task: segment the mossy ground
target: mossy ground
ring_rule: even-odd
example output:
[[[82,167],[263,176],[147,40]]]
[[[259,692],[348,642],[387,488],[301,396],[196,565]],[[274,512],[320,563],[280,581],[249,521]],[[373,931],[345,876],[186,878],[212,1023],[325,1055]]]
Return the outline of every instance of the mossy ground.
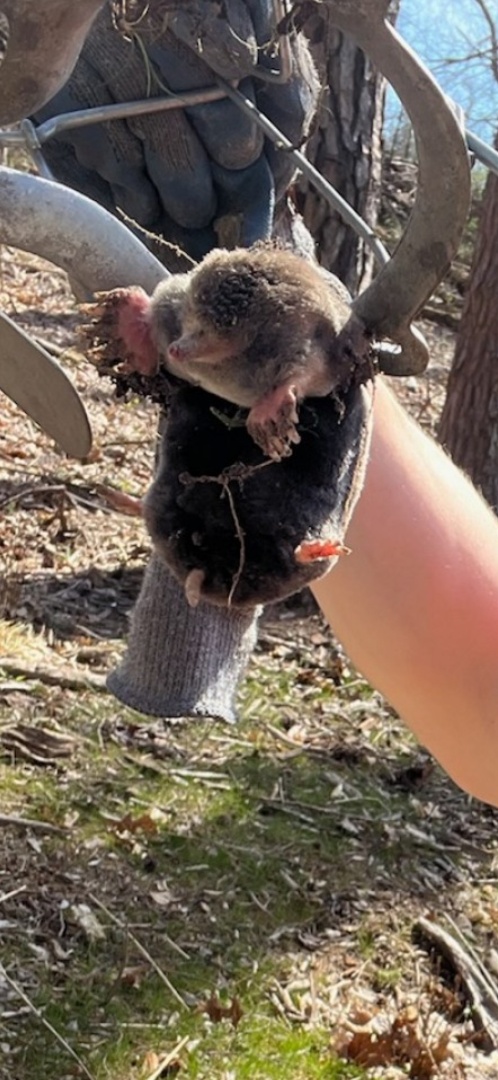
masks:
[[[352,672],[315,616],[265,624],[258,652],[240,696],[241,722],[234,728],[212,722],[150,723],[103,694],[50,688],[35,679],[0,682],[0,737],[28,725],[35,749],[37,731],[64,732],[70,749],[43,764],[29,760],[30,749],[5,751],[0,766],[2,812],[60,827],[59,833],[5,824],[1,829],[0,920],[1,959],[5,973],[77,1054],[95,1080],[143,1080],[178,1046],[163,1075],[269,1080],[286,1074],[299,1080],[373,1076],[335,1050],[334,1039],[349,1015],[391,1011],[414,999],[434,1026],[436,987],[428,958],[411,939],[417,913],[461,916],[462,904],[477,924],[493,929],[495,917],[492,859],[495,815],[462,796],[414,743],[383,701]],[[46,1080],[84,1074],[65,1048],[0,976],[2,1078]],[[492,876],[484,894],[478,878]]]

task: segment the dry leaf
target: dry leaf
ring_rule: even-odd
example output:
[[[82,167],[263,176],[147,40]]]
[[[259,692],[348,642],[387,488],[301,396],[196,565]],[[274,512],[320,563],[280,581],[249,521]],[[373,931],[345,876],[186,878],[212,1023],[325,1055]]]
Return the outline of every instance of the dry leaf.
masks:
[[[154,1051],[149,1051],[144,1059],[143,1068],[144,1080],[158,1080],[175,1075],[182,1068],[182,1063],[179,1057],[180,1052],[184,1049],[188,1042],[188,1036],[184,1036],[178,1042],[172,1050],[160,1056]]]
[[[345,1028],[338,1032],[333,1041],[333,1047],[336,1053],[350,1061],[364,1068],[378,1068],[390,1066],[409,1066],[408,1076],[418,1080],[430,1080],[437,1077],[440,1064],[451,1056],[448,1045],[449,1041],[449,1032],[444,1032],[432,1038],[429,1032],[424,1031],[417,1011],[414,1006],[408,1006],[399,1012],[386,1029],[381,1031],[374,1029],[372,1023],[368,1028],[352,1032]]]
[[[210,1020],[214,1023],[219,1023],[225,1019],[231,1020],[234,1027],[237,1027],[243,1015],[243,1010],[237,997],[234,997],[228,1006],[223,1005],[218,995],[212,992],[209,998],[199,1006],[199,1011],[207,1014]]]
[[[120,833],[129,833],[133,834],[137,832],[141,831],[150,835],[156,835],[158,831],[158,827],[156,822],[150,813],[146,813],[142,815],[135,817],[128,813],[121,819],[112,823],[111,828]]]
[[[159,1055],[155,1051],[149,1050],[145,1056],[143,1063],[143,1070],[144,1074],[148,1075],[152,1072],[157,1069],[159,1065],[160,1059]]]
[[[69,907],[69,915],[85,934],[89,941],[93,942],[97,942],[105,939],[106,935],[104,929],[88,905],[83,904],[74,904]]]

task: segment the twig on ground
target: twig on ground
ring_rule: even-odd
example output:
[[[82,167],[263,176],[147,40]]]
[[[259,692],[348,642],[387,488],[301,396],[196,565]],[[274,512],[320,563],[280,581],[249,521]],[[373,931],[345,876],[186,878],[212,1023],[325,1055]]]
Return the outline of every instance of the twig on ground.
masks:
[[[117,918],[94,894],[90,893],[89,896],[90,900],[105,913],[110,920],[127,936],[144,958],[148,961],[177,1002],[178,1002],[184,1010],[190,1008],[162,970],[149,952],[122,921]],[[188,955],[166,935],[162,934],[169,945],[185,959],[189,959]]]
[[[479,1044],[487,1053],[498,1048],[498,987],[480,959],[475,960],[468,949],[450,933],[431,920],[421,917],[415,923],[415,931],[441,953],[460,977],[471,1005],[471,1018],[479,1038]]]
[[[157,1066],[144,1080],[159,1080],[160,1076],[167,1075],[163,1072],[176,1061],[180,1052],[187,1044],[189,1040],[189,1036],[185,1036],[178,1041],[178,1042],[167,1054],[162,1057]]]
[[[42,832],[64,834],[67,830],[63,827],[39,820],[26,818],[13,815],[0,814],[0,826],[12,826],[27,829],[31,829]]]
[[[4,966],[0,962],[0,972],[2,976],[8,984],[25,1004],[31,1012],[53,1036],[56,1040],[75,1061],[80,1069],[88,1080],[95,1080],[94,1076],[89,1070],[84,1062],[73,1048],[54,1026],[47,1020],[22,989],[7,973]]]
[[[0,500],[0,510],[11,504],[15,503],[28,496],[35,495],[41,495],[52,494],[56,495],[67,494],[67,487],[63,484],[55,485],[41,485],[29,486],[22,488],[18,491],[11,494]]]
[[[75,674],[66,674],[54,668],[47,668],[37,665],[30,667],[15,660],[3,657],[0,661],[0,670],[11,676],[23,678],[28,680],[41,682],[47,685],[59,686],[63,689],[82,691],[108,692],[104,677],[86,674],[82,677]]]
[[[0,904],[18,895],[26,890],[26,886],[24,885],[19,887],[1,895],[0,896]]]

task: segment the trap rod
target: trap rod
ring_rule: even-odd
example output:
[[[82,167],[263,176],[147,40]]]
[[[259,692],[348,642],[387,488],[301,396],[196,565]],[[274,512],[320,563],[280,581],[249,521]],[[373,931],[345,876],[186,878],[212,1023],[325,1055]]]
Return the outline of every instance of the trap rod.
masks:
[[[285,150],[312,184],[345,221],[349,224],[371,249],[378,263],[384,267],[390,260],[390,254],[370,227],[307,159],[303,153],[295,148],[290,140],[247,98],[238,90],[219,77],[219,85],[224,88],[226,93],[263,131],[279,149]]]
[[[245,96],[220,79],[220,85],[177,95],[97,107],[58,115],[36,127],[27,119],[17,131],[0,131],[0,146],[22,145],[28,148],[41,172],[48,179],[52,179],[52,174],[46,162],[39,156],[44,143],[63,132],[85,127],[105,121],[150,113],[157,113],[222,99],[228,95],[247,114],[279,148],[285,150],[329,204],[372,250],[377,262],[382,266],[390,260],[389,253],[370,227],[306,158],[302,152],[295,149],[289,139]]]
[[[187,91],[181,94],[169,94],[165,97],[149,98],[80,110],[76,112],[63,113],[49,119],[35,128],[40,145],[63,132],[110,120],[125,119],[146,113],[153,114],[180,108],[186,108],[196,105],[220,100],[227,95],[220,87],[215,86],[193,91]]]
[[[498,175],[498,152],[474,133],[467,130],[466,135],[467,144],[469,148],[476,157],[492,171]]]

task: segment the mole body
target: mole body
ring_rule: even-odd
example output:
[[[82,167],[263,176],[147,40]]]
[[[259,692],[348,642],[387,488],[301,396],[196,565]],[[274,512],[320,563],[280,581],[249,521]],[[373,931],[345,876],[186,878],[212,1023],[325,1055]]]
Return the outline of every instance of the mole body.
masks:
[[[169,280],[159,285],[151,298],[150,333],[158,354],[173,374],[247,410],[247,429],[266,455],[278,459],[289,454],[300,438],[297,428],[299,403],[307,397],[322,397],[332,392],[343,378],[346,359],[341,334],[352,315],[347,290],[336,280],[293,252],[259,244],[253,248],[211,252],[184,280],[185,291],[179,317],[182,332],[172,338],[172,304],[178,312],[178,291]]]
[[[337,280],[291,252],[263,245],[247,250],[211,252],[194,271],[164,280],[150,298],[139,288],[118,289],[104,295],[90,311],[93,321],[86,334],[100,372],[117,378],[120,394],[129,389],[159,401],[167,411],[160,458],[154,481],[143,502],[144,518],[157,552],[184,586],[190,604],[204,599],[217,604],[247,607],[284,598],[325,573],[344,549],[344,532],[362,480],[368,413],[363,385],[371,379],[370,341],[352,315],[347,291]]]

